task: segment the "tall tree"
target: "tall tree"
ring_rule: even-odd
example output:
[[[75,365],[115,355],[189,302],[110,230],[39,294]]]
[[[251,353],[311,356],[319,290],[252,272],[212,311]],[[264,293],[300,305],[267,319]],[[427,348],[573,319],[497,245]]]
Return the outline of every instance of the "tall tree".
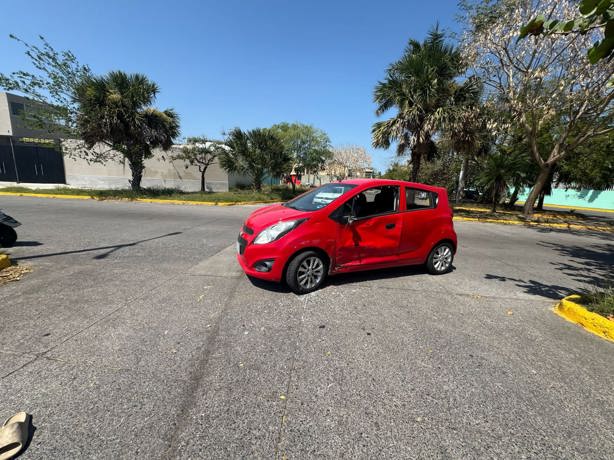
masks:
[[[271,129],[281,140],[286,150],[291,156],[292,160],[291,169],[304,172],[310,174],[316,174],[321,171],[325,164],[332,156],[330,140],[327,134],[323,131],[311,125],[299,123],[288,123],[284,122],[273,125]],[[292,182],[293,191],[295,187],[294,182]]]
[[[287,153],[281,140],[276,136],[272,130],[265,128],[258,128],[244,132],[240,128],[235,128],[226,135],[225,144],[229,148],[219,157],[221,166],[227,171],[245,174],[252,178],[254,188],[260,192],[264,176],[268,173],[277,174],[280,170],[284,170],[291,159],[289,154]]]
[[[179,134],[179,117],[173,109],[161,110],[151,107],[159,90],[157,85],[142,74],[129,74],[119,71],[114,71],[100,77],[87,77],[76,86],[76,99],[79,106],[77,121],[78,132],[88,148],[92,148],[96,143],[102,143],[119,152],[127,159],[132,173],[131,188],[139,191],[144,168],[144,161],[152,156],[152,150],[159,147],[167,151],[172,145],[173,141]]]
[[[555,17],[571,17],[578,3],[570,0],[487,0],[485,1],[463,1],[467,31],[463,39],[463,49],[466,57],[472,61],[472,69],[484,82],[491,96],[497,98],[510,114],[514,124],[521,127],[529,144],[532,159],[540,170],[522,210],[526,217],[532,215],[534,205],[547,183],[556,164],[577,152],[577,147],[592,138],[611,132],[614,128],[608,116],[613,110],[614,86],[608,84],[614,70],[611,64],[603,60],[591,66],[586,56],[586,49],[593,44],[594,33],[542,37],[538,40],[519,40],[519,29],[541,10],[549,11]],[[554,134],[552,146],[546,150],[539,146],[538,139],[543,127],[559,119],[563,120]]]
[[[436,26],[422,43],[411,39],[401,59],[393,63],[387,70],[385,79],[376,85],[374,93],[374,100],[377,104],[376,115],[380,116],[392,109],[396,109],[396,115],[388,120],[376,122],[372,128],[372,145],[378,148],[389,148],[392,142],[397,142],[397,153],[400,157],[410,151],[410,160],[412,167],[411,180],[417,180],[422,160],[433,156],[435,147],[433,136],[444,126],[453,105],[454,95],[459,89],[454,80],[464,71],[461,56],[458,49],[446,43],[444,34]],[[468,80],[460,87],[465,88],[475,83]]]
[[[201,192],[206,192],[206,173],[208,168],[217,161],[219,156],[224,153],[227,147],[221,142],[211,141],[204,137],[190,137],[186,140],[186,144],[177,152],[170,156],[172,160],[184,161],[186,164],[186,169],[189,165],[198,167],[201,176],[200,180],[201,184]]]
[[[0,72],[0,87],[7,91],[15,91],[38,103],[32,105],[25,116],[25,124],[32,128],[44,130],[70,137],[76,134],[78,106],[75,100],[75,89],[85,79],[91,76],[91,69],[86,65],[80,64],[74,54],[70,51],[57,51],[52,46],[43,36],[39,36],[40,44],[31,44],[13,35],[8,36],[25,47],[25,53],[35,70],[34,72],[20,70],[7,74]]]

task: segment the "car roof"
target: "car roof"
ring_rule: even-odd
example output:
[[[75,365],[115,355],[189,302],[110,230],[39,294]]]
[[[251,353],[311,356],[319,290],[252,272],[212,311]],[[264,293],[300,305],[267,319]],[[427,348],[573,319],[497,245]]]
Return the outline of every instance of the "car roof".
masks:
[[[445,189],[441,187],[433,186],[425,184],[414,182],[386,179],[349,179],[340,181],[340,183],[351,184],[359,186],[373,186],[396,185],[403,185],[409,187],[413,187],[422,189],[426,190],[439,192]]]

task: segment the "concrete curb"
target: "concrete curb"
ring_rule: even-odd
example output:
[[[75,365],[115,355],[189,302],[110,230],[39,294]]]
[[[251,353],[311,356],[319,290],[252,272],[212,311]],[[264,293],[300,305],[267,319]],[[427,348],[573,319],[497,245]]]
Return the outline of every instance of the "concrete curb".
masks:
[[[602,232],[607,233],[611,233],[613,230],[603,227],[578,224],[556,223],[549,223],[514,221],[501,219],[481,218],[454,216],[454,221],[468,221],[490,223],[494,223],[510,225],[520,225],[530,227],[562,228],[572,230],[585,230]]]
[[[11,266],[11,261],[7,254],[0,253],[0,270],[2,270],[6,268]]]
[[[580,325],[589,332],[594,334],[609,341],[614,342],[614,322],[598,314],[588,311],[585,307],[573,301],[581,297],[578,295],[571,295],[562,299],[554,308],[555,313],[568,321]]]
[[[222,206],[248,205],[261,204],[269,204],[278,203],[278,200],[256,201],[226,202],[204,201],[176,200],[165,199],[143,198],[127,199],[129,198],[102,198],[86,195],[45,194],[41,193],[17,192],[4,192],[0,191],[0,196],[19,196],[43,198],[64,199],[89,200],[106,201],[131,201],[151,203],[176,204],[185,205]]]

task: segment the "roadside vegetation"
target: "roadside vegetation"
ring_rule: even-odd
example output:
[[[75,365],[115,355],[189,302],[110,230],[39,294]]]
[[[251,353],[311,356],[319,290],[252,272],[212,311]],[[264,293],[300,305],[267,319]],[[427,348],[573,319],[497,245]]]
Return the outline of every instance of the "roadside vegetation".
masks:
[[[613,321],[614,321],[614,287],[610,287],[602,290],[597,290],[586,294],[582,294],[579,302],[590,311],[601,315]]]
[[[294,190],[285,186],[262,186],[261,190],[257,191],[250,188],[244,189],[235,188],[227,192],[187,192],[172,188],[142,188],[137,191],[130,189],[101,190],[74,188],[34,189],[22,187],[8,187],[0,189],[0,192],[29,193],[34,193],[47,195],[88,196],[94,199],[103,200],[116,200],[155,199],[228,203],[247,202],[278,202],[287,201],[307,190],[299,186]]]

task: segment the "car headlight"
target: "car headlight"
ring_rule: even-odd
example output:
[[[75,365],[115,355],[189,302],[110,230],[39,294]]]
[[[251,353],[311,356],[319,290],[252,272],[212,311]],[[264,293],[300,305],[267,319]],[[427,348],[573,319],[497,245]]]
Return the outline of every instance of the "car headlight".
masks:
[[[279,222],[275,224],[270,226],[258,234],[258,236],[254,239],[253,244],[264,244],[272,242],[280,238],[295,228],[307,219],[300,219],[298,220],[292,220]]]

